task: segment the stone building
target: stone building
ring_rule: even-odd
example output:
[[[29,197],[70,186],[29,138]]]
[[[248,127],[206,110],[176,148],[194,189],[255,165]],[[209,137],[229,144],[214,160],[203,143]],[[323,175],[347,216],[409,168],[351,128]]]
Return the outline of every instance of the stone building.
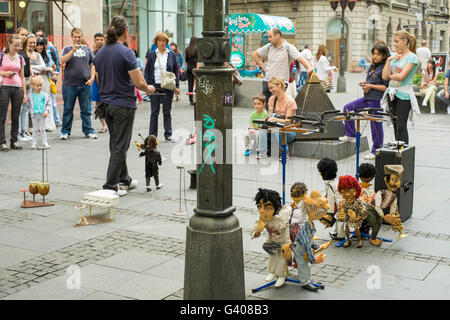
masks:
[[[421,24],[413,11],[420,11],[419,0],[358,0],[352,13],[347,7],[344,17],[346,23],[345,28],[346,70],[350,71],[359,64],[359,60],[369,53],[375,41],[382,40],[386,42],[388,46],[393,47],[393,33],[407,25],[411,26],[418,25],[419,28],[407,28],[408,31],[415,34],[419,44],[422,37]],[[339,65],[339,50],[341,39],[341,6],[334,13],[328,0],[268,0],[230,0],[230,13],[257,13],[276,16],[285,16],[293,21],[296,29],[296,36],[286,39],[301,49],[307,43],[313,45],[313,53],[315,53],[319,45],[323,43],[327,45],[331,62],[335,65]],[[427,6],[425,37],[428,47],[434,52],[447,52],[449,48],[449,24],[440,24],[441,21],[449,22],[449,0],[431,0]],[[246,40],[246,65],[251,65],[253,61],[250,54],[261,44],[261,35],[249,35]]]

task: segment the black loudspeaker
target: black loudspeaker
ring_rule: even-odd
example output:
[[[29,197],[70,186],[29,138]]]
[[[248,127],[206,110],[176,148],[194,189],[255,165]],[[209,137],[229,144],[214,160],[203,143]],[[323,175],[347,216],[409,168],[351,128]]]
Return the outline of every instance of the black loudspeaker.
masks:
[[[401,220],[403,222],[407,220],[412,216],[413,210],[414,181],[415,161],[415,146],[406,146],[399,150],[398,150],[396,145],[388,144],[376,151],[375,165],[377,170],[377,174],[375,180],[375,190],[376,192],[387,188],[384,181],[384,166],[394,164],[403,166],[404,170],[402,177],[402,181],[400,189],[396,193],[398,202],[398,206]],[[385,214],[389,213],[389,208],[387,208]]]

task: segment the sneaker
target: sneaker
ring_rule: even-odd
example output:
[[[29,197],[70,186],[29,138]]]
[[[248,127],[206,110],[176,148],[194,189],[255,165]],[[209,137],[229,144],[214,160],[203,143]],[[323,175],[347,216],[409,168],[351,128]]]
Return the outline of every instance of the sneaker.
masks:
[[[60,140],[68,140],[69,139],[69,135],[67,134],[63,134],[60,136]]]
[[[114,193],[120,197],[125,196],[126,196],[128,192],[127,191],[122,189],[119,189]]]
[[[5,151],[3,152],[8,151],[7,145],[6,144],[2,144],[0,147],[0,151]]]
[[[90,133],[84,136],[87,138],[92,139],[97,139],[98,138],[96,134],[92,133]]]
[[[18,136],[18,140],[21,142],[27,142],[30,140],[22,133],[21,132]]]
[[[250,155],[250,151],[251,150],[247,149],[245,151],[245,156],[249,156]]]
[[[427,102],[423,101],[422,104],[423,107],[427,107]]]
[[[161,189],[163,186],[163,185],[161,182],[157,187],[157,189]]]
[[[43,147],[43,149],[51,149],[51,148],[48,144],[44,144]]]
[[[436,113],[435,110],[431,110],[430,113],[431,114],[435,114]]]
[[[375,154],[370,153],[370,154],[367,155],[363,158],[366,160],[375,160],[376,157]]]
[[[29,140],[27,141],[32,141],[32,135],[30,135],[26,130],[23,134],[23,136],[27,139]]]
[[[343,137],[339,137],[339,141],[346,142],[356,142],[356,138],[352,137],[344,136]]]
[[[133,179],[128,187],[126,184],[120,183],[118,188],[121,190],[124,190],[129,191],[137,188],[139,181],[135,179]]]
[[[256,159],[260,159],[267,158],[267,154],[264,152],[262,152],[256,155]]]
[[[11,142],[10,147],[12,149],[21,150],[24,148],[21,146],[16,142]]]
[[[38,147],[34,144],[32,144],[30,148],[32,150],[34,150]]]
[[[165,139],[166,142],[170,142],[174,143],[177,141],[173,138],[172,137]]]
[[[152,191],[151,187],[150,186],[146,186],[146,191],[148,192]]]

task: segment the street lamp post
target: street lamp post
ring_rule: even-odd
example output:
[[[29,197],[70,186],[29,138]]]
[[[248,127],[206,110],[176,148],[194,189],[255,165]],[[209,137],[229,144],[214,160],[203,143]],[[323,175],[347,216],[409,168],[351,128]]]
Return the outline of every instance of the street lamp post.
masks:
[[[225,161],[231,149],[232,138],[227,139],[227,129],[232,129],[232,111],[233,99],[232,76],[234,69],[224,66],[224,62],[230,59],[230,38],[225,38],[224,25],[224,0],[204,0],[203,38],[199,39],[197,54],[199,61],[203,62],[204,66],[193,71],[196,77],[196,120],[202,123],[202,128],[198,128],[197,151],[202,160],[197,163],[197,206],[194,210],[195,214],[190,219],[186,234],[185,272],[184,277],[184,300],[245,300],[244,268],[242,231],[237,218],[234,214],[235,208],[232,203],[232,163]]]
[[[426,40],[426,22],[425,20],[426,8],[429,2],[429,0],[418,0],[419,5],[420,4],[422,12],[422,19],[421,23],[422,35],[422,40]]]
[[[330,5],[335,12],[339,3],[342,9],[341,22],[341,33],[340,56],[340,61],[339,74],[337,86],[337,92],[342,93],[346,92],[345,66],[345,50],[344,46],[345,38],[345,10],[347,5],[352,12],[356,4],[357,0],[330,0]]]

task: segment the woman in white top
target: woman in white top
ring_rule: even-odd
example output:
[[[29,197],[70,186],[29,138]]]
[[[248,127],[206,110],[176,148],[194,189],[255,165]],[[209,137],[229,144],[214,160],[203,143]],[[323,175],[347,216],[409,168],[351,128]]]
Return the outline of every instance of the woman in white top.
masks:
[[[438,83],[437,85],[438,74],[435,61],[433,59],[429,59],[425,67],[422,72],[422,82],[420,88],[420,93],[425,96],[423,100],[422,104],[425,108],[427,106],[427,102],[430,101],[430,113],[435,114],[435,100],[437,89]]]
[[[328,59],[328,53],[326,45],[322,44],[320,44],[318,50],[316,54],[316,58],[317,64],[316,62],[317,74],[318,78],[322,81],[322,84],[327,92],[330,92],[330,84],[328,80],[329,74],[329,72],[335,70],[333,71],[339,72],[338,68],[334,66],[331,66]]]

